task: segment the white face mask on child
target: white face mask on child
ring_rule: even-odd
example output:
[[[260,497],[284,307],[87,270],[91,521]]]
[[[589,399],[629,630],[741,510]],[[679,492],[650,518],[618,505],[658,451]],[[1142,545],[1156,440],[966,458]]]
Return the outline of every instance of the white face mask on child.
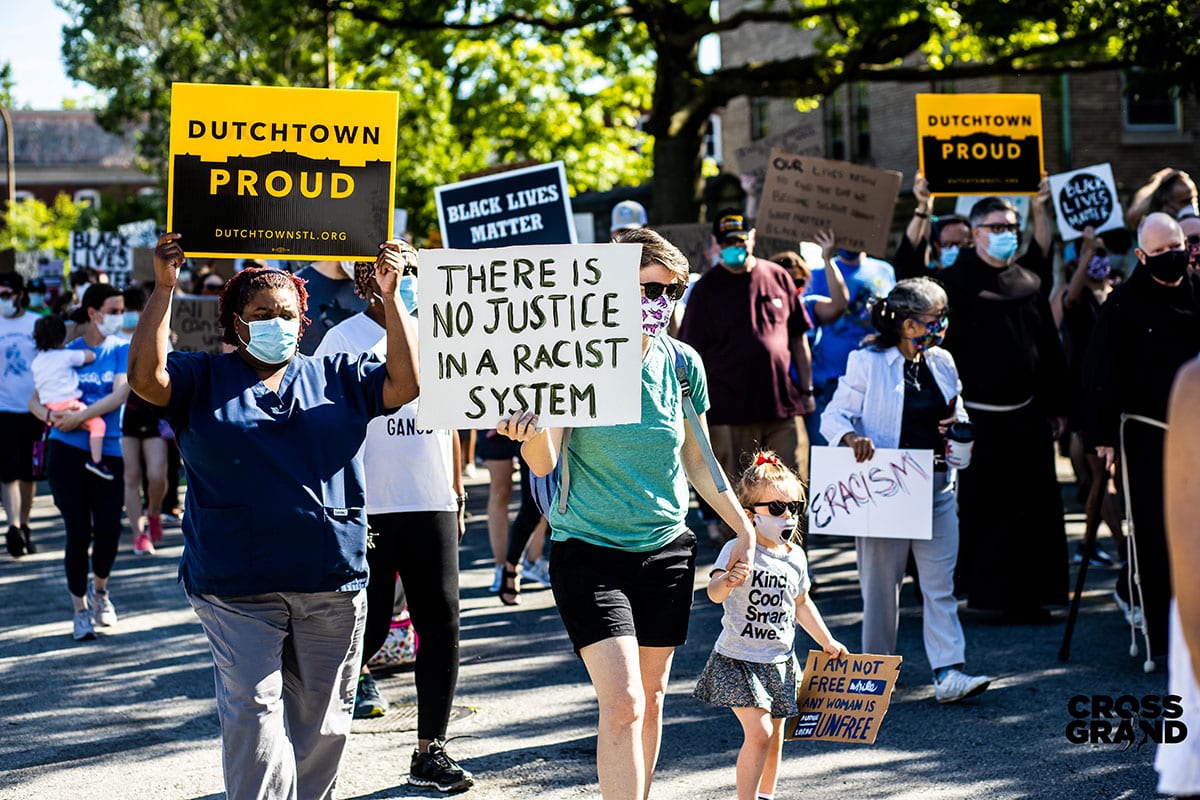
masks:
[[[777,517],[755,513],[754,518],[754,523],[758,532],[769,540],[782,544],[791,544],[798,533],[798,521],[792,516]]]

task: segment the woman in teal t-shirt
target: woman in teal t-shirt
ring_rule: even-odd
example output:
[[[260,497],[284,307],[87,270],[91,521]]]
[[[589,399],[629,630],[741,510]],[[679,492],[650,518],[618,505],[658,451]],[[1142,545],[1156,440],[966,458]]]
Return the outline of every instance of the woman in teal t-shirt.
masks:
[[[751,563],[753,532],[730,490],[718,494],[695,435],[685,421],[672,350],[662,337],[675,303],[687,285],[689,269],[683,253],[657,234],[645,228],[622,231],[614,241],[641,244],[642,346],[641,423],[576,429],[568,440],[568,458],[571,480],[566,511],[552,510],[551,580],[558,609],[574,646],[587,667],[600,704],[597,766],[603,798],[643,798],[649,788],[659,750],[662,710],[674,649],[685,642],[694,582],[696,540],[685,524],[689,482],[739,535],[732,559]],[[497,432],[522,442],[522,454],[535,474],[547,475],[557,463],[563,436],[562,429],[536,429],[537,416],[519,412],[497,424]],[[708,404],[703,366],[694,349],[678,343],[686,358],[688,379],[702,426]]]

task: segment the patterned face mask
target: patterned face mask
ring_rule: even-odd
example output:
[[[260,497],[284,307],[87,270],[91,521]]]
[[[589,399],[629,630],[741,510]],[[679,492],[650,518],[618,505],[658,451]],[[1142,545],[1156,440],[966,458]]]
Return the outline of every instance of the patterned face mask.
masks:
[[[653,338],[659,336],[666,328],[670,320],[676,302],[664,293],[658,297],[653,299],[641,297],[641,307],[643,335]]]
[[[1109,274],[1111,267],[1110,261],[1107,255],[1096,255],[1091,258],[1087,267],[1087,278],[1098,281],[1104,280]]]
[[[925,333],[919,336],[912,338],[912,343],[918,352],[940,345],[944,339],[945,333],[948,327],[948,321],[947,317],[943,316],[925,325]]]

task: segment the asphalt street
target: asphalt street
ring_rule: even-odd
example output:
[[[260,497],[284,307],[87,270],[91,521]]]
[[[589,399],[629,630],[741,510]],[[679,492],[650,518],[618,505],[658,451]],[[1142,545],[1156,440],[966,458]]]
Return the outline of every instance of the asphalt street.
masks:
[[[115,798],[138,800],[215,800],[223,795],[211,662],[205,638],[174,577],[183,539],[173,526],[156,556],[134,556],[127,532],[109,587],[121,621],[95,641],[75,643],[71,637],[71,610],[62,567],[63,530],[44,483],[35,506],[33,530],[42,552],[16,561],[0,554],[0,800],[61,800]],[[1129,656],[1129,630],[1109,597],[1117,570],[1092,567],[1069,662],[1057,660],[1066,610],[1056,611],[1053,625],[998,625],[987,615],[962,609],[970,671],[999,676],[983,696],[955,705],[936,704],[921,641],[919,610],[909,585],[904,590],[899,650],[906,659],[892,704],[874,746],[805,742],[786,743],[777,798],[947,800],[953,798],[1130,800],[1155,797],[1154,744],[1074,744],[1067,740],[1068,702],[1074,695],[1163,695],[1166,672],[1143,673],[1142,658]],[[596,708],[583,665],[572,653],[548,591],[527,583],[520,607],[504,607],[487,590],[492,575],[484,515],[486,484],[471,492],[469,528],[462,550],[462,666],[449,750],[477,779],[467,798],[598,798],[594,764]],[[717,550],[702,539],[690,641],[677,652],[666,709],[663,748],[651,797],[696,800],[734,797],[734,765],[742,734],[732,714],[692,700],[690,694],[719,629],[720,609],[705,598],[701,581]],[[415,738],[412,672],[398,671],[380,679],[381,692],[396,706],[385,719],[356,724],[339,783],[339,798],[361,800],[430,796],[405,782]],[[826,537],[812,541],[811,557],[819,588],[813,597],[836,635],[855,650],[859,637],[860,604],[851,541]],[[1072,539],[1081,534],[1081,514],[1067,514]]]

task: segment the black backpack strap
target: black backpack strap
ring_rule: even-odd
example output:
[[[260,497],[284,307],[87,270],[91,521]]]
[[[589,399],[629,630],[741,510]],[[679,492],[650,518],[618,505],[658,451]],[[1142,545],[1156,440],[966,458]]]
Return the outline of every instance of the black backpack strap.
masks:
[[[681,387],[682,401],[685,417],[693,432],[709,470],[718,493],[723,493],[729,488],[724,474],[701,424],[692,399],[692,391],[687,375],[687,360],[678,342],[670,336],[664,336],[664,340],[674,356],[676,374]]]

